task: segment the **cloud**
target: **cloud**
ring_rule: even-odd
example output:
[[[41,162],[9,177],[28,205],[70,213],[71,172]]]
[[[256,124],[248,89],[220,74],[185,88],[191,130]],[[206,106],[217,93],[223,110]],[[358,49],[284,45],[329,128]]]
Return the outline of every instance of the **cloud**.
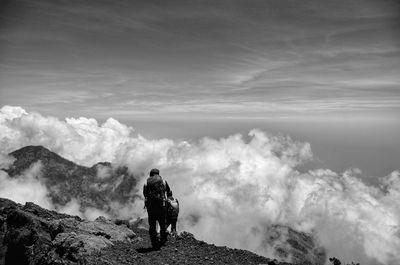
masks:
[[[99,165],[96,166],[96,174],[97,178],[102,179],[106,179],[110,177],[111,177],[111,172],[112,174],[110,167],[99,164]]]
[[[76,199],[74,198],[71,200],[66,204],[61,206],[59,205],[55,205],[53,206],[56,211],[63,213],[78,216],[85,219],[93,221],[94,220],[98,217],[101,216],[108,218],[110,217],[107,213],[103,211],[93,207],[88,207],[84,209],[82,209],[80,202]]]
[[[15,160],[15,158],[11,156],[9,156],[6,154],[0,153],[0,169],[5,169],[9,168],[10,164],[11,166]]]
[[[49,196],[53,189],[47,187],[41,176],[42,163],[39,161],[32,165],[19,176],[10,177],[4,170],[0,170],[0,197],[7,198],[19,203],[23,204],[26,202],[33,202],[49,210],[55,210],[59,212],[78,216],[90,220],[94,220],[99,216],[103,216],[109,218],[109,215],[105,212],[94,207],[90,207],[83,209],[82,208],[79,201],[74,198],[65,205],[54,204]],[[6,156],[0,156],[0,163],[4,164],[2,159]],[[5,167],[2,169],[6,169],[9,167]]]
[[[248,135],[236,134],[218,139],[206,137],[192,142],[166,139],[150,140],[134,133],[133,129],[111,118],[101,125],[94,119],[84,117],[61,120],[54,117],[46,117],[36,113],[28,113],[17,107],[3,107],[0,112],[0,141],[3,155],[28,144],[33,145],[42,145],[77,163],[91,166],[98,161],[109,161],[119,165],[125,165],[138,176],[147,174],[151,168],[158,167],[181,203],[180,228],[193,232],[197,237],[218,244],[248,249],[266,255],[272,251],[263,244],[271,224],[287,225],[298,230],[315,234],[322,245],[326,247],[329,255],[338,257],[348,262],[355,261],[365,264],[398,264],[400,260],[400,210],[398,204],[400,197],[400,172],[396,171],[380,179],[381,186],[369,186],[361,180],[362,172],[358,169],[350,169],[341,174],[328,169],[319,169],[301,173],[297,168],[313,157],[310,144],[296,141],[286,136],[275,136],[256,129],[250,131]],[[144,214],[142,201],[136,200],[126,204],[112,203],[111,208],[122,218],[135,218]],[[70,213],[77,212],[89,219],[98,214],[107,214],[94,209],[79,210],[79,202],[73,201],[62,210]],[[146,178],[142,176],[135,191],[141,197],[141,186]],[[23,183],[12,180],[16,189]],[[107,176],[100,171],[99,177]],[[1,189],[0,197],[6,190]]]
[[[26,114],[18,108],[14,110],[8,106],[1,108],[0,121],[0,141],[3,153],[7,153],[24,146],[31,144],[43,145],[71,160],[84,165],[92,165],[97,162],[102,161],[113,161],[117,150],[121,148],[129,138],[132,129],[111,118],[99,127],[96,119],[88,119],[83,117],[77,118],[67,118],[64,122],[52,117],[45,117],[37,113]]]
[[[0,196],[6,198],[10,199],[19,203],[33,202],[44,207],[49,209],[53,209],[53,206],[49,197],[48,198],[49,192],[47,188],[44,183],[40,180],[41,174],[41,168],[42,166],[40,162],[37,162],[33,164],[18,177],[10,178],[6,172],[0,169]]]
[[[83,217],[81,212],[80,209],[80,204],[77,199],[73,198],[73,199],[68,202],[68,203],[62,206],[57,209],[59,212],[71,215],[75,215],[81,217]]]
[[[105,216],[103,217],[109,218],[109,215],[105,212],[96,208],[92,207],[87,207],[89,208],[86,208],[83,214],[85,219],[91,220],[92,221],[96,219],[96,218],[100,216]]]

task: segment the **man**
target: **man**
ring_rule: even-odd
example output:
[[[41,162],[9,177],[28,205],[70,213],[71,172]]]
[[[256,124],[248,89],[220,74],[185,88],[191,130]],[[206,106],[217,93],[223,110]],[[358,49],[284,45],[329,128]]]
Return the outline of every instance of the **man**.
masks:
[[[169,196],[167,202],[167,216],[166,221],[167,219],[166,230],[171,224],[171,234],[174,236],[176,236],[177,232],[176,231],[176,226],[177,220],[179,213],[179,201],[175,198],[171,196]]]
[[[162,178],[158,169],[152,169],[150,173],[146,183],[143,188],[143,193],[145,200],[145,206],[147,209],[148,214],[149,230],[150,239],[152,244],[153,248],[158,249],[160,246],[165,244],[167,240],[166,227],[166,198],[172,196],[172,192],[169,187],[168,183],[164,180]],[[157,234],[156,225],[158,221],[160,229],[160,240],[158,239]]]

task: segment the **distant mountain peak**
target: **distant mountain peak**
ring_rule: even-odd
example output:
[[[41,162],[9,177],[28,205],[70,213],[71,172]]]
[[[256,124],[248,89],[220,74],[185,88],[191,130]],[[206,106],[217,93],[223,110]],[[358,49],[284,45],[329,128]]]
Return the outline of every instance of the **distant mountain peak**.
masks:
[[[40,152],[51,152],[50,150],[43,146],[39,145],[28,145],[30,146],[26,146],[12,152],[11,154],[17,154],[17,155],[21,153],[30,152],[35,152],[33,153]]]
[[[16,159],[11,167],[7,172],[11,175],[15,175],[20,174],[27,169],[34,163],[40,161],[44,164],[51,164],[55,165],[62,164],[68,167],[73,167],[76,165],[70,161],[51,151],[45,147],[41,146],[37,146],[29,145],[31,146],[26,146],[19,149],[8,154]]]
[[[47,148],[39,145],[37,146],[29,145],[31,146],[26,146],[19,149],[10,153],[9,155],[13,156],[18,159],[19,159],[23,157],[30,157],[31,159],[35,159],[45,157],[57,157],[66,160],[57,154],[53,152]]]

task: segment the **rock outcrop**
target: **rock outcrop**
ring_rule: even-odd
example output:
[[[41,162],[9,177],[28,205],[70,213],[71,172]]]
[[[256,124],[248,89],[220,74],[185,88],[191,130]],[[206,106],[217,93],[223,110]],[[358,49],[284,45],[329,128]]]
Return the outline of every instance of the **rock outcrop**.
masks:
[[[119,226],[110,221],[101,217],[92,222],[82,220],[80,218],[58,213],[53,211],[46,210],[32,203],[27,203],[23,206],[6,199],[0,199],[0,264],[80,264],[85,263],[88,257],[99,252],[102,249],[114,245],[115,242],[126,243],[132,242],[136,237],[135,232],[124,226]]]

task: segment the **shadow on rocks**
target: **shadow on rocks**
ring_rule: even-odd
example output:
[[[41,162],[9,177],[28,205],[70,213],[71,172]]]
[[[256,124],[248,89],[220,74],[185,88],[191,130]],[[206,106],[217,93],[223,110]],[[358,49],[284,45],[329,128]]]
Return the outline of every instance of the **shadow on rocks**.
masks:
[[[155,251],[159,251],[160,249],[161,248],[153,247],[142,247],[137,249],[136,248],[137,252],[142,253],[147,253]]]

